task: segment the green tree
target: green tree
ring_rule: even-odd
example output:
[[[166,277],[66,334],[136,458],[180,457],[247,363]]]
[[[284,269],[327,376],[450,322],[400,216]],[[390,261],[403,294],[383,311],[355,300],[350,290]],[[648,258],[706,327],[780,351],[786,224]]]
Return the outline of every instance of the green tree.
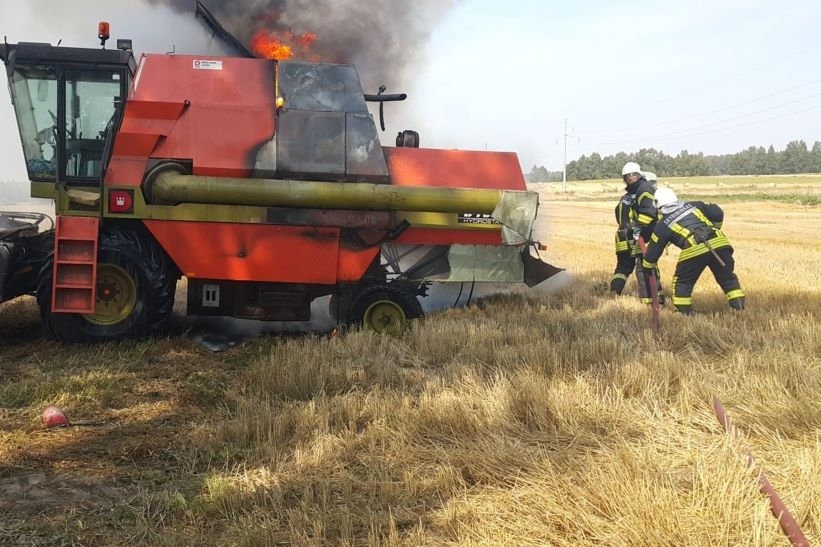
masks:
[[[821,173],[821,141],[815,141],[812,148],[810,152],[810,172],[817,173]]]
[[[529,172],[525,177],[527,181],[532,183],[541,182],[547,182],[549,178],[549,172],[544,166],[540,165],[534,165]]]
[[[810,166],[811,162],[810,153],[804,140],[799,140],[788,143],[781,157],[781,164],[782,172],[787,173],[803,173],[811,170]]]

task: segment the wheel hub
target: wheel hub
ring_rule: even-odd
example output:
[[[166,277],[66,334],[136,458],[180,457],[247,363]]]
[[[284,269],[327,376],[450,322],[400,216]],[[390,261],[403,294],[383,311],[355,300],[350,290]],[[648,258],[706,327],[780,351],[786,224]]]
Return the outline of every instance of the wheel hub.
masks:
[[[389,300],[380,300],[370,305],[365,312],[363,324],[368,328],[376,332],[393,335],[397,335],[402,333],[406,327],[407,319],[405,313],[399,304]]]
[[[137,288],[134,280],[128,272],[119,266],[108,264],[98,264],[97,288],[95,312],[85,316],[86,320],[96,325],[114,325],[124,320],[133,312],[137,301]]]

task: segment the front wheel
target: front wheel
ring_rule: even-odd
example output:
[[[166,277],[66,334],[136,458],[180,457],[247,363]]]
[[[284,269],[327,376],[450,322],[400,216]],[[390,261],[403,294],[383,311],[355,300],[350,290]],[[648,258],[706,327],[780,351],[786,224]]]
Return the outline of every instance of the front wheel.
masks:
[[[347,323],[352,324],[360,324],[366,329],[381,333],[393,335],[401,335],[407,327],[409,320],[423,316],[423,310],[416,296],[406,289],[386,284],[381,284],[365,288],[353,297],[347,311]]]
[[[41,315],[50,333],[61,342],[95,342],[131,338],[144,338],[162,331],[168,323],[173,307],[177,276],[176,271],[162,250],[146,237],[118,227],[110,227],[100,234],[97,270],[95,312],[90,314],[51,313],[51,298],[53,271],[53,254],[45,261],[39,279],[37,297]]]

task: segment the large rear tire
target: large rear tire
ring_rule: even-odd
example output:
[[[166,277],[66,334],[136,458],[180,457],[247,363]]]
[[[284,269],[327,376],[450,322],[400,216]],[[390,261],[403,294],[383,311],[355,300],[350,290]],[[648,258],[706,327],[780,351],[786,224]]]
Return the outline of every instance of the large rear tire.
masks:
[[[365,288],[353,296],[347,310],[346,316],[348,324],[357,324],[366,329],[385,334],[396,335],[402,334],[408,326],[408,321],[424,315],[421,305],[415,295],[403,287],[386,284],[380,284]]]
[[[164,253],[155,243],[143,235],[117,227],[108,227],[100,234],[97,273],[96,301],[94,314],[51,313],[51,298],[54,255],[49,256],[40,272],[37,295],[41,315],[48,330],[56,339],[66,343],[97,342],[121,339],[140,339],[159,333],[166,327],[173,308],[177,276],[176,270]]]

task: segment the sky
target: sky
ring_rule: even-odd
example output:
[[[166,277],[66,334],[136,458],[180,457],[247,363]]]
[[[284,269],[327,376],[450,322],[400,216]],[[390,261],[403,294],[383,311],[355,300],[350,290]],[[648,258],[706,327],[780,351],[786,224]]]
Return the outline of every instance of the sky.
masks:
[[[679,153],[729,154],[754,146],[784,148],[789,141],[803,139],[810,147],[821,138],[821,36],[816,29],[821,18],[821,3],[798,0],[695,0],[556,1],[421,0],[392,20],[398,1],[325,1],[327,6],[351,6],[346,13],[316,10],[316,24],[342,40],[354,33],[382,56],[366,52],[345,61],[356,63],[371,94],[379,83],[387,84],[389,93],[407,92],[407,101],[385,105],[387,130],[380,135],[383,145],[393,145],[396,133],[404,128],[418,130],[422,147],[512,151],[517,153],[524,172],[537,164],[559,172],[566,162],[595,152],[603,155],[653,148],[674,156]],[[8,42],[61,40],[64,46],[97,47],[96,21],[109,20],[113,37],[132,37],[136,52],[202,53],[209,40],[191,14],[179,11],[186,2],[155,0],[76,0],[67,4],[50,0],[10,0],[0,25],[0,32]],[[7,86],[0,86],[0,180],[25,180],[25,169]],[[323,3],[303,0],[247,0],[248,5],[275,4],[296,10]],[[367,8],[381,13],[378,22],[353,25]],[[300,21],[304,28],[312,19],[291,14],[289,21]]]

